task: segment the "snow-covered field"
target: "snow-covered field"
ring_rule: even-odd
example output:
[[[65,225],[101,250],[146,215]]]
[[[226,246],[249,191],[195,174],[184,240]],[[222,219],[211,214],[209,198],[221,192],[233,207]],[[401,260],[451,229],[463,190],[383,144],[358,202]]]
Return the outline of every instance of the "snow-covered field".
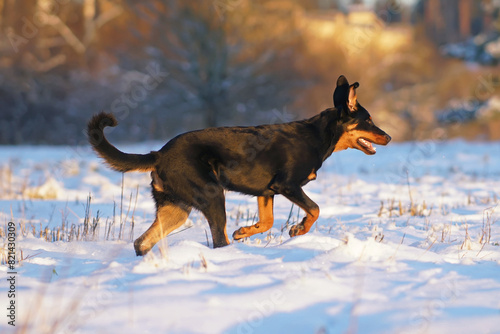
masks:
[[[123,175],[105,168],[88,148],[58,147],[0,147],[0,224],[4,249],[2,256],[0,294],[0,332],[39,333],[437,333],[500,333],[500,207],[500,143],[430,142],[392,143],[371,157],[353,150],[332,154],[318,174],[318,179],[304,188],[321,209],[321,216],[309,234],[290,239],[287,225],[300,221],[302,214],[280,195],[275,199],[275,225],[271,231],[219,249],[212,249],[208,225],[201,214],[194,212],[186,224],[145,257],[135,257],[132,241],[148,228],[154,216],[154,204],[150,196],[149,174],[131,173]],[[252,224],[257,211],[256,199],[236,193],[227,193],[228,235],[241,226]],[[8,326],[8,276],[6,231],[11,220],[17,225],[16,254],[21,261],[15,264],[16,327]],[[119,147],[130,152],[146,152],[161,147],[160,142]],[[91,227],[84,232],[85,215]]]

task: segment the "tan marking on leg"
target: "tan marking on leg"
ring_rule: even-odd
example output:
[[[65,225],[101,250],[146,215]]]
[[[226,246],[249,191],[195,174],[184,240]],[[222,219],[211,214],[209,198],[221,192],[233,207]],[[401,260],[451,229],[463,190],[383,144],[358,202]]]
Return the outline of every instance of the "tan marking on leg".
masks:
[[[273,212],[273,205],[274,199],[272,196],[268,197],[262,196],[257,197],[259,214],[259,222],[251,226],[246,227],[242,227],[233,233],[233,239],[237,240],[248,237],[258,233],[262,233],[268,231],[272,226],[274,221]]]
[[[227,230],[225,226],[224,230],[224,234],[226,242],[226,245],[229,245],[230,243],[230,241],[227,234]]]
[[[157,242],[182,225],[188,218],[190,209],[187,210],[173,204],[168,204],[168,205],[158,208],[155,220],[148,230],[137,239],[134,241],[134,247],[137,255],[144,255],[151,250]]]
[[[306,209],[302,208],[306,213],[306,217],[303,218],[302,222],[296,225],[292,226],[289,233],[291,237],[302,235],[307,233],[318,218],[320,212],[319,207],[316,207],[308,211]]]

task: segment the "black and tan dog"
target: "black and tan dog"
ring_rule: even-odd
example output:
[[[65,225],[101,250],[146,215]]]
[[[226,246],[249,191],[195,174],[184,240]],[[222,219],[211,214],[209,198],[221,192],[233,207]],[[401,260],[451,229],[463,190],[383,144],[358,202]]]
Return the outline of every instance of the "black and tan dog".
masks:
[[[315,179],[317,172],[325,160],[334,152],[351,148],[356,148],[369,155],[377,153],[372,143],[386,145],[392,138],[374,124],[368,112],[357,101],[356,94],[357,82],[350,86],[345,76],[340,76],[333,96],[334,106],[309,119],[289,123],[248,127],[231,127],[211,128],[185,133],[174,138],[158,151],[147,154],[129,154],[122,152],[108,142],[103,133],[104,126],[117,126],[117,121],[112,114],[102,113],[95,115],[88,124],[89,141],[99,156],[103,158],[112,169],[122,172],[134,171],[151,172],[152,180],[152,191],[156,204],[156,219],[147,231],[134,242],[136,255],[144,255],[160,240],[185,222],[192,208],[198,209],[205,215],[210,227],[214,247],[226,246],[229,242],[226,231],[226,218],[224,189],[258,197],[259,221],[252,226],[239,228],[232,236],[236,240],[269,230],[273,224],[273,200],[275,195],[281,194],[304,210],[306,214],[302,222],[292,227],[289,233],[291,237],[307,233],[319,215],[319,207],[302,191],[302,186]]]

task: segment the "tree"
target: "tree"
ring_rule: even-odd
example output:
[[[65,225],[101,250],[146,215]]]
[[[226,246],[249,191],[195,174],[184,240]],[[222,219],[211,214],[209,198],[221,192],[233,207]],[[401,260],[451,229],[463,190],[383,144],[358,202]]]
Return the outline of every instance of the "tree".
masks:
[[[96,100],[89,97],[97,91],[95,83],[82,82],[81,77],[91,77],[92,66],[96,50],[95,45],[102,27],[120,15],[124,11],[118,2],[109,0],[87,0],[79,1],[57,0],[53,1],[39,0],[20,0],[10,1],[0,0],[0,78],[5,78],[0,85],[0,102],[3,108],[0,118],[0,143],[20,143],[28,141],[38,143],[68,143],[70,138],[73,143],[79,140],[78,124],[89,116],[90,111],[79,109],[77,113],[72,112],[78,107],[74,105],[76,91],[86,94],[77,97],[87,102]],[[56,126],[58,131],[52,131]],[[89,86],[95,90],[90,91]]]
[[[281,109],[292,100],[292,92],[300,82],[297,73],[294,73],[294,50],[302,45],[293,18],[295,7],[288,5],[272,7],[263,2],[240,0],[224,1],[168,0],[162,1],[150,0],[134,5],[135,11],[143,18],[142,31],[135,32],[144,42],[144,49],[148,55],[149,60],[153,60],[169,73],[162,92],[163,104],[167,111],[184,112],[196,112],[203,115],[203,125],[210,127],[234,122],[232,115],[246,116],[241,118],[247,121],[251,119],[258,120],[258,111],[265,112],[275,108]],[[152,22],[149,26],[144,26],[144,22]],[[231,118],[231,122],[225,121],[226,117]]]

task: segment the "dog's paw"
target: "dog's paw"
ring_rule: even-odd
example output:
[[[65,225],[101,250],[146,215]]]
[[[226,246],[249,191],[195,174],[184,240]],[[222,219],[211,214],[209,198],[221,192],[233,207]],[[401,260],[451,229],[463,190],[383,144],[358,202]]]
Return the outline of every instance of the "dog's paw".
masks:
[[[144,240],[137,239],[134,243],[134,247],[136,254],[136,256],[143,256],[147,254],[151,249],[153,247],[145,245],[141,242]]]
[[[239,240],[244,238],[250,236],[247,232],[245,227],[242,227],[240,228],[234,232],[232,236],[234,240]]]
[[[308,232],[305,230],[305,226],[302,223],[292,226],[289,232],[290,237],[294,237],[300,235],[306,234]]]
[[[239,240],[253,235],[264,231],[266,230],[262,230],[262,225],[258,223],[255,224],[247,227],[242,227],[237,230],[233,233],[233,239],[235,240]]]

